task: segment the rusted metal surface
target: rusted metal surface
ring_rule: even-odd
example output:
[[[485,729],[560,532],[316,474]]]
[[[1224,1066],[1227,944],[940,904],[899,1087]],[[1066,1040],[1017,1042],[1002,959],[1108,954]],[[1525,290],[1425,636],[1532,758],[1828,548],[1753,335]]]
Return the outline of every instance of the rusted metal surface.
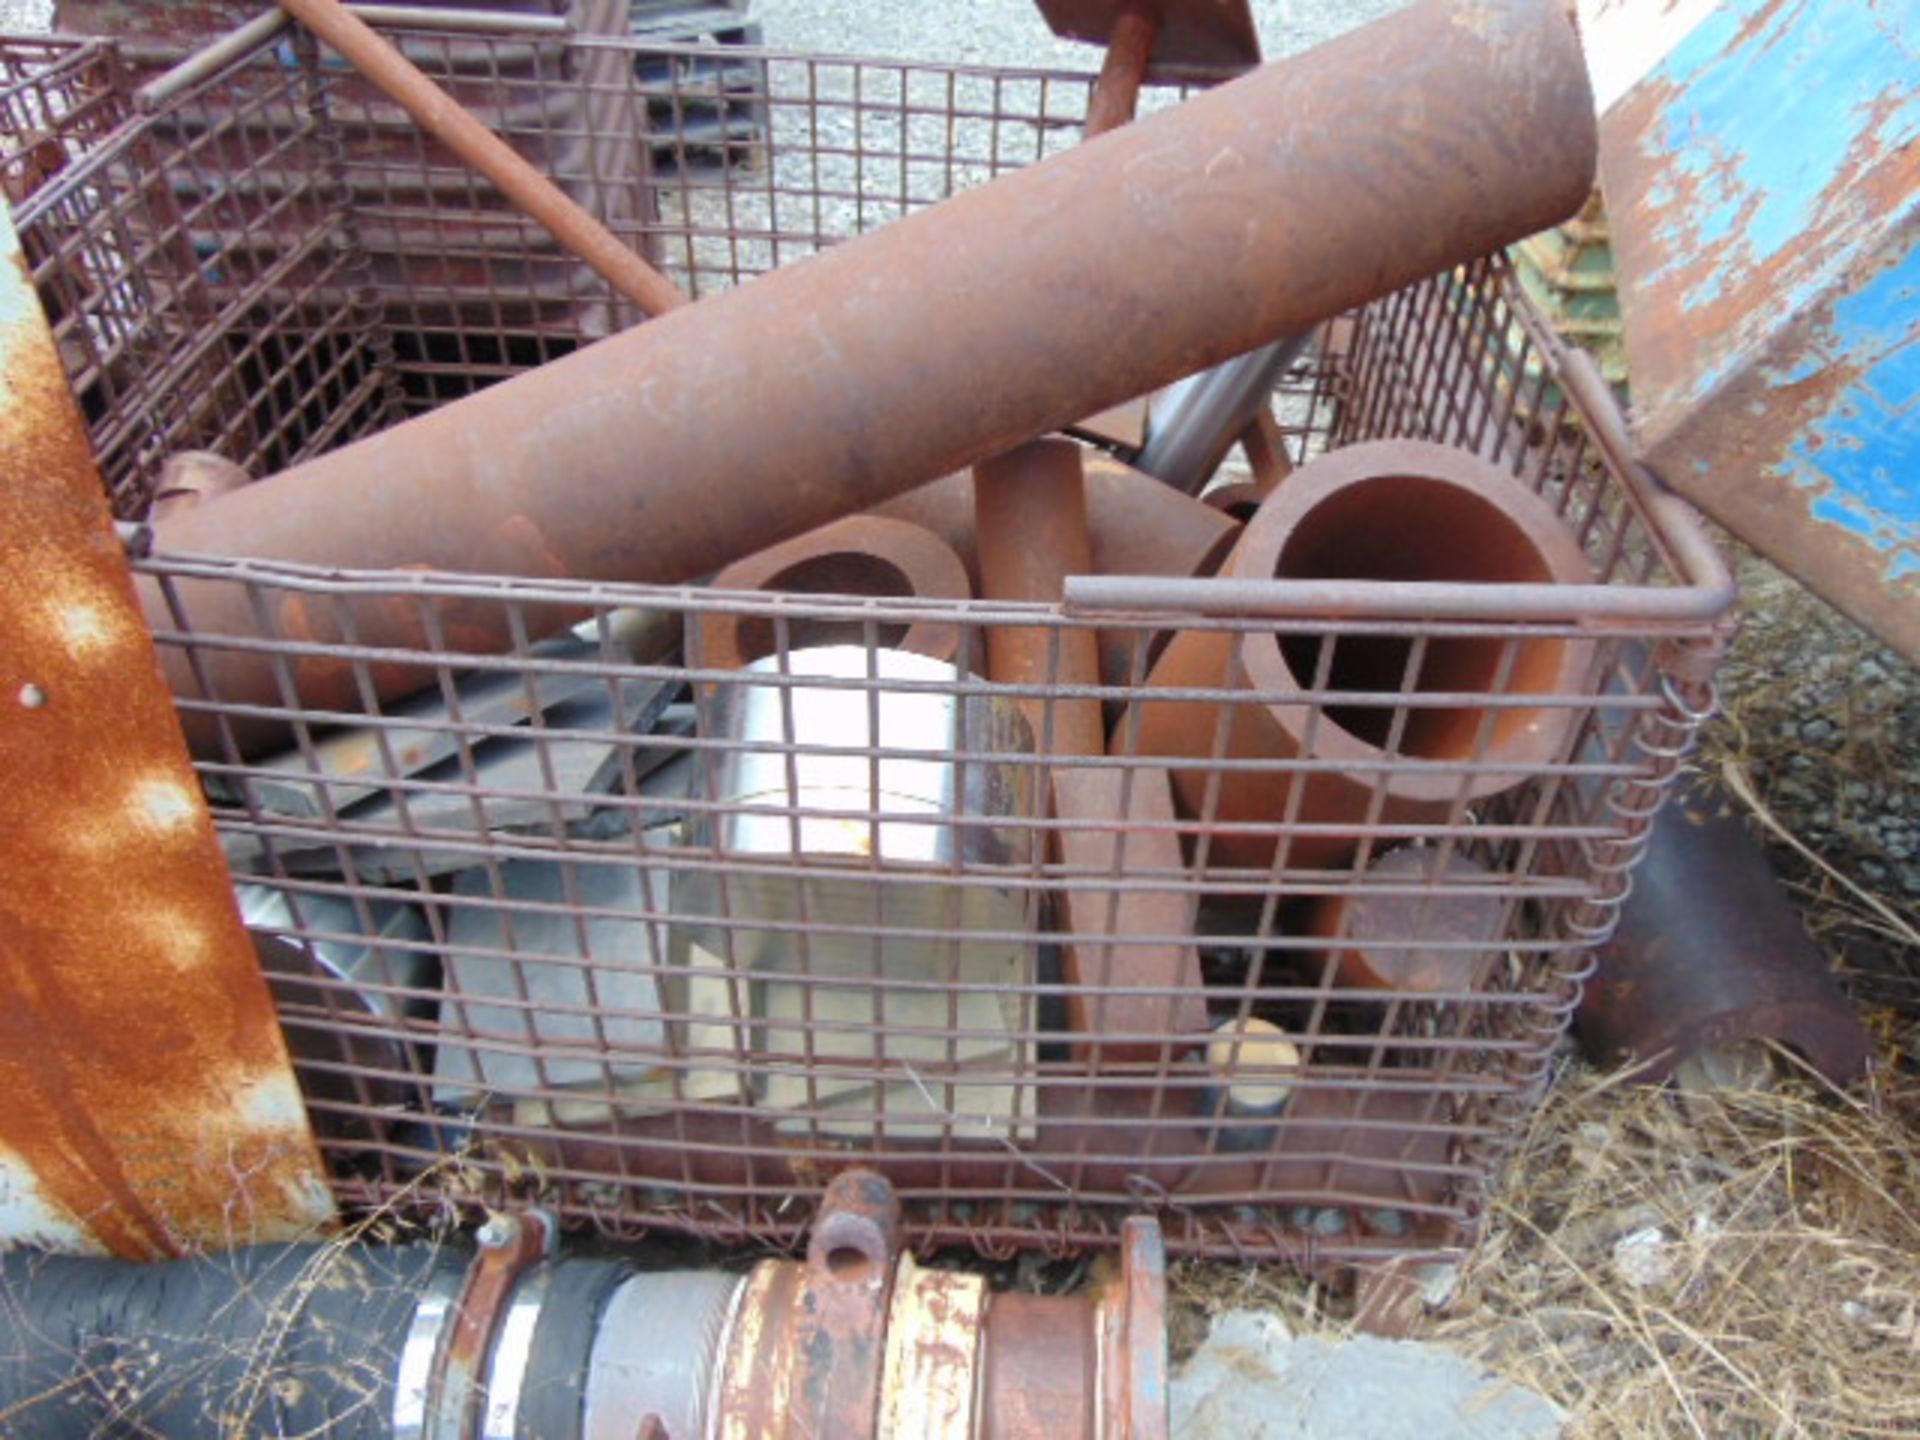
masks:
[[[1080,446],[1071,440],[1036,440],[977,466],[974,475],[975,523],[983,597],[990,600],[1059,603],[1066,575],[1090,572],[1093,563]],[[1096,635],[1088,629],[1002,625],[987,632],[987,674],[997,683],[1030,687],[1054,683],[1079,686],[1098,685],[1100,668]],[[1104,752],[1104,727],[1099,700],[1022,699],[1020,703],[1043,750],[1056,755],[1098,755]]]
[[[636,609],[696,628],[704,615],[844,619],[845,601],[601,583],[292,568],[154,555],[139,566],[191,602],[196,585],[226,591],[240,612],[271,617],[295,600],[319,638],[272,641],[261,653],[275,666],[331,665],[360,694],[388,668],[432,679],[444,768],[426,774],[400,754],[422,716],[394,711],[356,724],[295,704],[312,742],[256,765],[229,751],[200,764],[236,863],[281,893],[323,890],[365,916],[320,924],[309,906],[292,940],[374,944],[377,906],[402,903],[439,926],[418,954],[488,960],[515,982],[553,972],[534,929],[680,933],[697,918],[726,954],[657,953],[660,1003],[591,1007],[530,984],[519,1024],[495,1028],[454,1003],[399,1021],[353,1006],[353,982],[328,980],[329,1003],[287,1005],[286,1022],[332,1040],[334,1094],[312,1087],[345,1198],[406,1211],[509,1204],[533,1183],[571,1225],[794,1246],[825,1174],[862,1163],[896,1183],[913,1245],[1065,1251],[1113,1247],[1122,1215],[1153,1207],[1180,1253],[1346,1265],[1461,1243],[1481,1222],[1485,1181],[1523,1128],[1605,915],[1666,770],[1698,719],[1722,588],[1707,582],[1686,510],[1638,484],[1619,438],[1496,255],[1345,316],[1336,342],[1284,376],[1272,412],[1296,456],[1401,435],[1479,452],[1540,495],[1581,538],[1601,583],[1588,587],[1425,586],[1415,602],[1381,582],[1228,581],[1233,607],[1082,612],[969,601],[856,600],[882,636],[926,621],[952,622],[975,657],[992,627],[1036,620],[1121,637],[1120,686],[1138,686],[1156,633],[1219,621],[1220,629],[1501,643],[1551,634],[1598,639],[1604,660],[1564,710],[1618,720],[1619,745],[1550,762],[1527,785],[1413,827],[1363,820],[1373,855],[1405,841],[1470,850],[1530,919],[1506,944],[1502,985],[1428,1005],[1326,982],[1323,942],[1300,933],[1301,899],[1335,888],[1380,892],[1365,872],[1245,874],[1208,862],[1165,872],[1164,888],[1194,903],[1194,924],[1164,938],[1200,949],[1213,1016],[1268,1025],[1301,1061],[1214,1074],[1187,1034],[1162,1035],[1166,1057],[1093,1067],[1072,1053],[1053,944],[1075,895],[1113,896],[1113,877],[1070,874],[1046,854],[1060,821],[1029,810],[965,828],[1023,846],[1017,867],[961,850],[934,871],[886,875],[898,897],[990,892],[1031,897],[1053,934],[1022,921],[982,928],[926,906],[825,926],[817,910],[764,923],[738,899],[770,866],[702,845],[693,833],[748,819],[791,831],[781,807],[671,779],[750,752],[740,738],[695,731],[684,711],[652,735],[457,705],[479,680],[549,697],[554,682],[616,691],[636,681],[734,688],[736,677],[598,642],[557,666],[531,643],[499,656],[467,646],[468,624],[530,638],[556,614],[592,617],[603,636]],[[690,212],[663,233],[692,287],[710,293],[973,183],[1037,133],[1046,149],[1072,144],[1071,106],[1088,77],[1051,76],[1045,113],[996,72],[767,55],[770,98],[789,97],[770,167],[685,169]],[[337,1043],[363,1034],[388,1053],[489,1052],[511,1061],[512,1079],[453,1115],[437,1102],[435,1077]],[[897,956],[1040,942],[1039,967],[1000,986],[900,972]],[[1126,477],[1163,499],[1135,498],[1123,540],[1150,553],[1191,516],[1231,539],[1231,522],[1155,481]],[[424,651],[357,644],[344,604],[448,617]],[[1164,769],[1122,754],[1091,763],[1033,754],[990,737],[963,743],[965,770]],[[274,418],[335,411],[323,383],[281,368],[236,379]],[[634,760],[585,821],[560,764],[583,743]],[[156,458],[182,446],[136,394],[113,395],[100,429]],[[576,876],[623,875],[532,911],[504,877],[529,858]],[[837,750],[859,768],[927,757],[921,732],[881,732],[877,746],[791,746],[796,771]],[[194,169],[178,114],[152,128],[149,174],[171,186]],[[1281,1113],[1221,1117],[1207,1100],[1219,1084],[1287,1086]],[[58,259],[44,273],[79,298],[75,336],[109,333],[118,313]],[[899,803],[861,788],[825,805],[861,835],[900,821]],[[542,49],[546,77],[577,77],[576,48],[630,64],[645,51],[601,37]],[[850,964],[787,972],[777,1017],[756,955],[819,957],[828,938]],[[989,680],[942,673],[905,684],[936,700],[1000,700]],[[163,265],[152,289],[155,332],[198,334]],[[326,749],[345,734],[370,738],[371,767],[346,785],[328,773]],[[158,638],[181,656],[218,648],[189,602]],[[455,250],[485,217],[410,189]],[[296,95],[301,74],[259,55],[231,83]],[[525,267],[489,274],[489,316],[529,305]],[[726,917],[693,914],[680,880],[701,873],[727,891]],[[460,346],[498,341],[502,322],[455,311]],[[863,168],[862,207],[825,204],[847,162]],[[336,813],[274,809],[289,788],[336,797]],[[1198,860],[1213,816],[1177,817],[1178,841]],[[946,167],[899,163],[904,152],[945,135]],[[90,258],[125,217],[117,200],[85,234]],[[504,745],[531,761],[510,784],[488,758]],[[34,203],[71,206],[84,196],[63,174]],[[337,808],[367,786],[386,791],[378,814]],[[1100,566],[1102,461],[1088,467]],[[1352,768],[1339,761],[1259,762],[1252,771]],[[351,248],[351,227],[324,225],[310,243]],[[493,823],[507,804],[544,818],[531,827]],[[972,479],[964,474],[959,525],[971,547]],[[857,651],[858,674],[887,676],[886,655]],[[1627,659],[1614,634],[1647,639],[1651,659]],[[659,1026],[664,1043],[631,1041],[636,1019]],[[451,910],[485,921],[444,938]],[[1413,772],[1435,763],[1404,756],[1382,767]],[[1049,678],[1040,694],[1086,698]],[[329,70],[336,97],[360,82]]]
[[[892,1187],[874,1172],[848,1169],[832,1179],[814,1222],[805,1262],[777,1261],[761,1265],[750,1279],[734,1324],[719,1388],[717,1423],[723,1440],[769,1440],[831,1435],[856,1437],[876,1434],[888,1342],[887,1328],[899,1250],[899,1206]]]
[[[1144,73],[1152,80],[1217,80],[1241,73],[1261,63],[1260,43],[1247,0],[1037,0],[1038,7],[1055,35],[1113,48],[1118,36],[1149,19],[1155,29],[1143,38],[1151,42],[1151,56]],[[1137,32],[1125,38],[1129,47],[1141,43]]]
[[[1238,534],[1239,525],[1228,516],[1110,458],[1089,453],[1083,463],[1090,546],[1090,574],[1124,576],[1211,576],[1230,550]],[[959,554],[971,574],[979,576],[973,474],[962,472],[914,489],[876,509],[875,513],[909,520],[935,531]],[[1133,667],[1146,656],[1146,641],[1137,629],[1102,627],[1098,632],[1101,683],[1110,687],[1138,684],[1146,673]]]
[[[1510,901],[1497,878],[1466,856],[1422,848],[1403,848],[1372,862],[1366,874],[1378,887],[1357,895],[1332,894],[1317,902],[1308,923],[1313,934],[1344,943],[1331,949],[1335,983],[1345,987],[1439,993],[1471,992],[1483,985],[1496,948],[1509,922]]]
[[[952,1271],[922,1269],[909,1256],[901,1256],[888,1323],[887,1350],[877,1434],[880,1440],[974,1440],[979,1431],[977,1413],[981,1385],[980,1364],[989,1294],[985,1277]]]
[[[772,547],[722,570],[711,582],[716,590],[760,590],[772,593],[961,600],[972,594],[967,573],[955,552],[930,530],[905,521],[877,516],[853,516]],[[718,613],[706,616],[700,621],[697,663],[700,668],[737,669],[785,650],[844,643],[865,644],[866,629],[857,609],[836,624],[809,617],[788,623],[783,646],[772,621]],[[959,626],[930,621],[903,628],[889,627],[877,637],[880,644],[950,662],[956,659],[960,638]]]
[[[1161,27],[1160,11],[1148,0],[1134,0],[1117,8],[1106,38],[1106,54],[1088,106],[1083,135],[1090,139],[1132,121],[1136,111],[1139,90],[1144,81]]]
[[[1195,898],[1176,886],[1184,865],[1168,776],[1160,769],[1057,769],[1052,776],[1055,812],[1063,827],[1056,835],[1061,863],[1070,872],[1110,878],[1111,889],[1068,891],[1062,962],[1072,1052],[1098,1072],[1105,1062],[1169,1061],[1181,1035],[1199,1038],[1207,1027],[1205,996],[1196,948],[1184,942],[1195,922]]]
[[[1431,1],[1337,40],[792,266],[241,491],[167,526],[165,548],[313,563],[667,581],[688,578],[1280,336],[1561,219],[1586,199],[1594,139],[1578,45],[1566,17],[1547,0]],[[280,693],[271,667],[255,653],[202,651],[204,680],[223,701],[261,703]],[[377,605],[347,605],[362,643],[425,644],[420,618]],[[193,588],[204,631],[257,637],[262,623],[217,589]],[[345,676],[306,666],[296,680],[302,702],[351,709],[361,703]],[[1172,251],[1182,255],[1181,285],[1137,257]],[[201,696],[203,679],[174,664],[169,677],[182,697]],[[929,336],[954,384],[928,384]],[[756,396],[755,425],[735,424],[736,393]],[[1299,193],[1338,195],[1344,203],[1300,210]],[[1137,343],[1106,343],[1120,314]],[[267,624],[299,635],[300,616],[282,612]],[[482,625],[465,633],[472,644],[507,642]],[[1443,162],[1462,151],[1480,157],[1470,170]],[[1346,118],[1336,133],[1314,119],[1335,110]],[[385,687],[418,685],[404,670],[384,677]],[[739,504],[710,503],[720,481]],[[706,383],[713,373],[731,377],[726,395]],[[191,739],[205,747],[212,733],[190,722]]]
[[[1418,654],[1403,640],[1342,637],[1326,646],[1310,635],[1196,629],[1178,632],[1155,666],[1149,687],[1180,690],[1239,686],[1269,697],[1261,703],[1224,705],[1201,700],[1138,700],[1114,732],[1112,752],[1191,760],[1320,759],[1355,767],[1298,775],[1277,768],[1242,775],[1190,764],[1173,768],[1174,790],[1184,813],[1247,827],[1285,820],[1317,829],[1290,835],[1280,864],[1316,868],[1342,864],[1356,847],[1350,827],[1371,818],[1429,822],[1521,783],[1562,750],[1573,713],[1562,704],[1488,710],[1465,701],[1455,707],[1392,712],[1393,695],[1407,691],[1564,697],[1579,693],[1592,658],[1590,646],[1560,639],[1435,641]],[[1543,501],[1503,473],[1459,451],[1413,441],[1381,441],[1324,455],[1288,480],[1248,526],[1224,569],[1233,580],[1345,579],[1470,587],[1579,584],[1592,576],[1575,537]],[[1206,837],[1214,863],[1266,869],[1276,862],[1274,834],[1224,829]],[[1439,768],[1377,769],[1390,754],[1477,767],[1471,772]],[[1286,698],[1304,692],[1330,692],[1325,711]],[[1342,704],[1341,691],[1379,698]]]
[[[529,1209],[492,1216],[478,1233],[478,1254],[465,1275],[452,1311],[451,1329],[434,1355],[428,1386],[429,1401],[424,1440],[464,1440],[476,1434],[487,1397],[485,1386],[497,1334],[514,1291],[524,1275],[553,1253],[557,1234],[552,1217],[543,1211]]]
[[[1100,1347],[1101,1397],[1105,1409],[1100,1440],[1167,1440],[1169,1421],[1169,1397],[1167,1385],[1165,1252],[1158,1226],[1148,1218],[1132,1217],[1122,1227],[1119,1278],[1101,1297],[1098,1309]]]
[[[750,1276],[732,1322],[716,1393],[715,1430],[726,1440],[769,1440],[823,1436],[896,1440],[1162,1440],[1166,1433],[1165,1247],[1155,1221],[1136,1216],[1124,1226],[1118,1267],[1089,1293],[1066,1297],[990,1293],[981,1276],[922,1268],[898,1250],[898,1208],[890,1185],[872,1172],[847,1171],[832,1180],[816,1219],[806,1261],[765,1261]]]
[[[786,1433],[795,1436],[858,1434],[872,1430],[878,1413],[886,1349],[886,1329],[900,1241],[900,1206],[891,1184],[871,1170],[847,1170],[830,1181],[809,1240],[806,1261],[808,1297],[794,1323],[794,1367],[787,1398]]]
[[[980,1403],[981,1440],[1028,1440],[1032,1437],[1058,1437],[1062,1440],[1098,1440],[1095,1397],[1099,1394],[1099,1340],[1087,1317],[1085,1303],[1070,1297],[1009,1294],[996,1296],[987,1313],[983,1387]]]
[[[1634,433],[1648,463],[1676,490],[1914,660],[1920,662],[1920,495],[1910,481],[1920,463],[1920,432],[1911,421],[1920,355],[1920,95],[1912,80],[1920,27],[1910,6],[1845,0],[1706,0],[1675,7],[1658,0],[1584,0],[1602,120],[1603,169],[1634,395]]]
[[[0,789],[10,810],[0,847],[0,1059],[8,1101],[0,1111],[0,1244],[36,1243],[144,1259],[241,1241],[292,1238],[329,1222],[332,1207],[272,1004],[239,919],[224,863],[141,617],[81,422],[8,217],[0,212],[0,494],[5,496],[4,559],[0,577]]]
[[[1602,1063],[1638,1062],[1640,1077],[1658,1083],[1691,1056],[1754,1042],[1777,1042],[1835,1084],[1845,1085],[1864,1073],[1874,1052],[1873,1042],[1830,970],[1734,802],[1716,782],[1696,776],[1682,783],[1653,828],[1633,889],[1621,907],[1617,932],[1599,951],[1597,971],[1585,990],[1576,1022],[1583,1044]]]
[[[777,1261],[761,1265],[750,1279],[734,1325],[719,1386],[718,1428],[725,1440],[767,1440],[832,1435],[858,1437],[876,1434],[888,1351],[888,1322],[899,1255],[899,1204],[891,1185],[872,1171],[848,1170],[833,1177],[814,1222],[805,1262]]]
[[[602,223],[535,168],[403,56],[399,50],[336,0],[281,0],[284,8],[410,114],[423,128],[496,185],[518,207],[541,224],[565,249],[577,256],[647,315],[657,316],[687,303],[687,297],[669,280],[621,242]]]

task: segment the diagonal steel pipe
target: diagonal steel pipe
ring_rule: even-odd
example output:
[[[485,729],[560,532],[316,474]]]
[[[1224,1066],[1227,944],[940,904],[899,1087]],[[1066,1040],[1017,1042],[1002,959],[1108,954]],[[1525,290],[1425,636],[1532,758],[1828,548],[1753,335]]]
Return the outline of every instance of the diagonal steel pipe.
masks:
[[[1595,124],[1578,39],[1556,0],[1431,0],[826,252],[182,515],[159,536],[166,550],[341,565],[670,582],[706,575],[737,558],[1320,321],[1561,220],[1583,204],[1595,170]],[[252,636],[290,617],[256,618],[239,586],[182,586],[198,633]],[[268,656],[201,650],[207,680],[228,703],[282,702]],[[350,617],[360,643],[417,647],[427,639],[419,612],[367,602]],[[300,676],[302,705],[357,709],[354,677],[342,666]],[[506,643],[504,611],[462,633],[468,644]],[[169,655],[171,682],[183,697],[201,693],[183,655]],[[388,682],[400,691],[421,678],[398,669]],[[166,607],[150,592],[149,616],[165,624]]]

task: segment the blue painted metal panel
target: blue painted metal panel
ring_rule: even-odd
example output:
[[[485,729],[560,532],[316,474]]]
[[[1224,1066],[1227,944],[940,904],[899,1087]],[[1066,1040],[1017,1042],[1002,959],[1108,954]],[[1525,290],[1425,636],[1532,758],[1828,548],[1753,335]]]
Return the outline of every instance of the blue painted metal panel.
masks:
[[[1639,441],[1650,463],[1680,492],[1920,661],[1920,4],[1913,0],[1719,0],[1680,38],[1655,22],[1674,0],[1588,0],[1615,23],[1645,11],[1647,43],[1664,46],[1602,116],[1602,175],[1612,217]]]

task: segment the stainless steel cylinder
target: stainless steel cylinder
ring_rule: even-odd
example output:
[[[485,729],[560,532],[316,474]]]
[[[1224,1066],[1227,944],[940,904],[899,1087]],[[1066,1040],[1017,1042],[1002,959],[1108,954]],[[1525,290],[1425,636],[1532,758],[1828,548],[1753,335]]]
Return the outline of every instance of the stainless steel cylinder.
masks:
[[[950,959],[968,974],[1015,978],[1031,959],[1029,940],[986,937],[1027,934],[1033,926],[1030,895],[992,882],[996,870],[1012,875],[1034,863],[1038,804],[1031,728],[1015,705],[989,696],[901,685],[957,687],[970,678],[951,664],[906,652],[832,646],[791,651],[784,671],[777,656],[758,661],[702,697],[701,734],[722,744],[710,756],[707,784],[694,793],[715,805],[692,827],[691,846],[712,853],[715,865],[676,872],[674,910],[716,923],[701,929],[701,944],[723,954],[723,921],[830,927],[802,936],[777,929],[735,929],[731,953],[753,968],[863,976],[908,973],[948,976]],[[841,933],[846,926],[958,932],[959,940]]]

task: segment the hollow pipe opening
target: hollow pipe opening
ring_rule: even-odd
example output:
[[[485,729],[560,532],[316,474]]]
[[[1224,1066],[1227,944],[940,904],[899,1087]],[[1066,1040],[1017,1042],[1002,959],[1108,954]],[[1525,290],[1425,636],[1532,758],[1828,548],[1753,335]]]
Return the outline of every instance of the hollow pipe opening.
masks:
[[[1272,573],[1277,579],[1338,579],[1482,584],[1547,583],[1557,578],[1542,545],[1497,502],[1444,479],[1414,474],[1386,474],[1360,480],[1328,496],[1303,517],[1282,546]],[[1429,639],[1415,674],[1409,675],[1415,641],[1409,635],[1294,635],[1253,637],[1248,644],[1276,645],[1299,688],[1312,688],[1326,644],[1335,644],[1325,682],[1329,691],[1399,693],[1552,693],[1562,669],[1564,645],[1555,641],[1520,644],[1506,675],[1508,641],[1490,637]],[[1448,759],[1469,756],[1477,742],[1485,712],[1475,707],[1409,710],[1396,752],[1417,758]],[[1368,745],[1382,747],[1389,742],[1395,710],[1391,704],[1334,704],[1325,710],[1328,719]],[[1531,721],[1526,710],[1502,710],[1492,723],[1490,743],[1498,747]]]
[[[916,590],[905,570],[878,555],[848,550],[812,555],[776,572],[758,587],[769,592],[804,595],[858,596],[879,599],[911,598]],[[902,622],[874,623],[856,617],[836,618],[796,616],[786,620],[786,642],[788,650],[834,645],[866,645],[868,623],[873,623],[876,646],[889,649],[900,648],[910,627]],[[744,616],[738,621],[737,644],[743,663],[751,663],[779,652],[774,619],[763,616]]]

